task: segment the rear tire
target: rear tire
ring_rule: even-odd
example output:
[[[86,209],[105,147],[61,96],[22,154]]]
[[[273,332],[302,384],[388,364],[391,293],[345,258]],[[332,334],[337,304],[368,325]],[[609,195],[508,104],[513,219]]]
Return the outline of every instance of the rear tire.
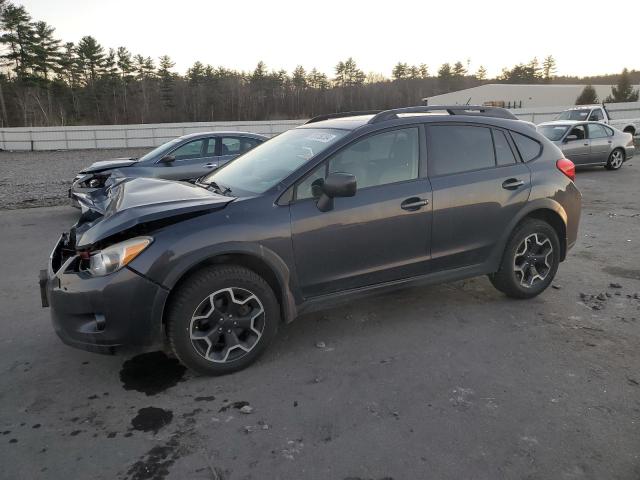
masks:
[[[219,265],[205,268],[195,273],[182,284],[176,292],[169,306],[167,316],[167,333],[170,346],[179,360],[190,369],[205,375],[224,375],[246,368],[261,355],[276,335],[280,317],[279,304],[272,290],[263,278],[247,268],[231,265]]]
[[[625,154],[623,150],[619,148],[613,150],[610,154],[607,162],[605,166],[608,170],[617,170],[621,168],[623,163],[625,159]]]
[[[489,279],[495,288],[512,298],[525,299],[534,297],[540,294],[550,285],[558,269],[560,257],[560,243],[556,231],[546,222],[536,219],[528,219],[520,223],[513,232],[506,246],[499,270],[495,273],[489,275]]]

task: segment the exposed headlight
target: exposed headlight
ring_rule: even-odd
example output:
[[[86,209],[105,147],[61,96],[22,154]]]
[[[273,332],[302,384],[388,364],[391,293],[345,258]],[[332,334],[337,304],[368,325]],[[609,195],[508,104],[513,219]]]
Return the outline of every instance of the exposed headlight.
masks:
[[[88,185],[92,188],[96,188],[100,186],[101,186],[101,180],[97,178],[92,178],[94,179],[89,180]]]
[[[102,276],[110,274],[119,270],[128,264],[150,245],[153,240],[151,237],[136,237],[131,239],[112,245],[91,255],[89,265],[89,272],[94,276]]]

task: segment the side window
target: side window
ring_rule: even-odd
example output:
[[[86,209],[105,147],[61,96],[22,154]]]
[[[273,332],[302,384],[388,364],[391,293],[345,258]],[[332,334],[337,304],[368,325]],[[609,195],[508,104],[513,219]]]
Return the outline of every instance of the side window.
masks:
[[[247,151],[252,149],[261,143],[259,140],[251,138],[242,138],[241,141],[240,153],[243,153]]]
[[[493,135],[495,150],[496,158],[496,162],[498,166],[505,165],[511,165],[516,163],[516,159],[505,135],[502,131],[493,129],[492,131]]]
[[[215,156],[216,152],[216,144],[218,140],[217,138],[209,138],[208,141],[205,157],[210,157]]]
[[[222,146],[221,155],[237,155],[241,153],[241,142],[239,138],[223,137],[222,140]]]
[[[205,139],[200,139],[188,143],[181,146],[174,150],[171,154],[175,156],[176,160],[181,160],[192,159],[201,157]]]
[[[358,189],[403,181],[417,178],[419,161],[419,138],[418,129],[414,127],[399,130],[395,130],[372,135],[351,144],[332,157],[329,161],[328,172],[346,172],[355,175]]]
[[[607,132],[607,136],[613,136],[614,134],[614,133],[613,129],[607,126],[604,126],[605,131]]]
[[[603,115],[601,110],[598,108],[593,110],[589,118],[590,121],[599,121],[603,119]]]
[[[527,162],[536,158],[540,155],[542,148],[541,144],[537,141],[529,137],[515,132],[511,132],[512,137],[517,148],[523,161]],[[583,139],[584,137],[584,131],[583,133]]]
[[[587,124],[587,129],[589,138],[593,139],[604,138],[608,136],[606,131],[604,127],[602,125],[596,124]]]
[[[436,125],[427,127],[428,137],[428,152],[429,176],[443,175],[487,168],[495,166],[495,161],[493,145],[490,129],[485,127],[454,125]]]

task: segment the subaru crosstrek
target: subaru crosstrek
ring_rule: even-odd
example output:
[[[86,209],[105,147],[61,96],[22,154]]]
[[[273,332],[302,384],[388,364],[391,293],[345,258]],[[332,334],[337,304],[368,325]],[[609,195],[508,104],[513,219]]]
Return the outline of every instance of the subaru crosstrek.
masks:
[[[376,112],[358,112],[320,116],[247,152],[194,184],[150,178],[115,178],[103,189],[82,199],[82,214],[77,224],[57,242],[40,282],[44,306],[50,305],[54,329],[66,344],[93,351],[113,352],[124,346],[160,343],[166,341],[184,365],[204,374],[223,374],[242,369],[257,359],[274,337],[281,321],[290,322],[302,313],[333,304],[338,300],[402,286],[450,281],[486,274],[495,287],[510,297],[529,299],[546,290],[577,237],[582,197],[574,183],[574,166],[553,143],[504,109],[466,106],[462,107],[414,107]]]

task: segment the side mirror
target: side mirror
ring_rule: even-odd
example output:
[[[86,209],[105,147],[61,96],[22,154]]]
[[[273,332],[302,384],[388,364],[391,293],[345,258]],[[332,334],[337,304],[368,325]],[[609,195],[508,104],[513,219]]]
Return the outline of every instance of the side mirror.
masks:
[[[357,184],[356,177],[352,174],[341,172],[335,172],[329,174],[322,185],[322,192],[317,202],[317,206],[320,211],[324,212],[332,210],[334,204],[333,199],[336,197],[351,197],[355,195],[357,188]]]
[[[564,141],[566,143],[572,141],[578,140],[578,136],[573,134],[567,136]]]
[[[172,163],[177,158],[173,155],[166,155],[166,156],[160,159],[160,163]]]

